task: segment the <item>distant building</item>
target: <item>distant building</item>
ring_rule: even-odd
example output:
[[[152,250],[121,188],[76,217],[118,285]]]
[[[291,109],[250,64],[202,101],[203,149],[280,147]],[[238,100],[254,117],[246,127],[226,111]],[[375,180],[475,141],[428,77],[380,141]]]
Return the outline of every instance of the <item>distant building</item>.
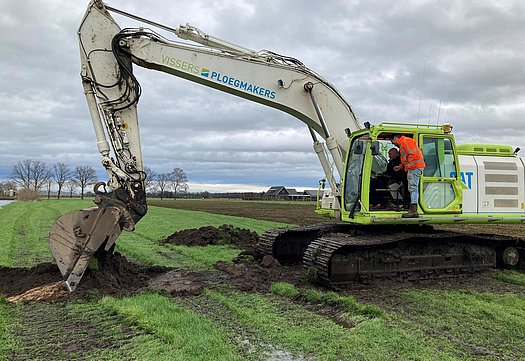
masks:
[[[311,190],[299,192],[295,189],[291,188],[287,188],[284,186],[273,186],[265,193],[263,198],[267,200],[294,200],[292,201],[298,200],[309,201],[317,199],[317,190]]]
[[[317,195],[319,191],[319,194],[321,199],[324,193],[324,190],[320,189],[322,190],[313,189],[315,190],[305,190],[303,191],[303,195],[308,196],[306,197],[310,200],[317,200]]]

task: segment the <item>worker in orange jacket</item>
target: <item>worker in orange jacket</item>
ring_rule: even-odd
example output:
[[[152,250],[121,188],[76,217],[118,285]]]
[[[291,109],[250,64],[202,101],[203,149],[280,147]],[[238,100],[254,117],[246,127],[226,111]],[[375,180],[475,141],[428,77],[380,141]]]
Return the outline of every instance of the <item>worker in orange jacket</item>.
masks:
[[[423,174],[425,164],[422,152],[418,147],[416,141],[412,138],[401,135],[394,135],[391,142],[396,145],[399,149],[401,164],[393,169],[400,172],[402,168],[407,172],[408,188],[410,195],[411,202],[409,212],[401,216],[404,218],[415,218],[419,217],[417,210],[419,195],[419,188],[420,178]]]

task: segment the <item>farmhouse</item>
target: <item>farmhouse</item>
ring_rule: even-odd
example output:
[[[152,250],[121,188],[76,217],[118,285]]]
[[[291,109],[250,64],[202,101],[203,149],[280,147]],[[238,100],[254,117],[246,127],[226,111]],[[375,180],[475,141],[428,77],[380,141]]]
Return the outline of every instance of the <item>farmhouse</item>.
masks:
[[[264,198],[267,200],[300,200],[309,201],[317,199],[317,190],[306,190],[302,192],[298,192],[295,188],[287,188],[284,186],[272,186],[266,193],[265,191]]]

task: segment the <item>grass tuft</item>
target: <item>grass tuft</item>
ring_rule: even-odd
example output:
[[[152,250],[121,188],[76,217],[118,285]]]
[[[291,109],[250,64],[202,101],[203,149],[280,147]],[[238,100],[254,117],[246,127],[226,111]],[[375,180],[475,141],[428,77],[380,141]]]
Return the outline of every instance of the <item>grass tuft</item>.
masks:
[[[276,295],[290,298],[294,298],[298,296],[299,292],[295,286],[289,283],[283,282],[279,282],[271,284],[270,289],[271,292]]]
[[[521,286],[525,286],[525,274],[523,273],[512,270],[497,270],[492,273],[492,277],[497,280],[502,282],[507,283],[513,284]]]
[[[131,324],[135,326],[141,335],[135,337],[131,340],[135,346],[133,353],[136,359],[195,361],[220,360],[243,360],[228,342],[227,337],[206,318],[186,309],[174,302],[169,298],[156,293],[149,293],[131,297],[126,297],[119,299],[106,297],[101,300],[102,305],[112,311],[124,316]]]
[[[339,307],[351,314],[355,314],[373,318],[384,316],[384,311],[377,306],[368,304],[360,304],[351,296],[338,294],[332,291],[328,292],[324,292],[314,289],[308,289],[301,295],[301,299],[306,302],[312,304],[319,304],[329,306]]]

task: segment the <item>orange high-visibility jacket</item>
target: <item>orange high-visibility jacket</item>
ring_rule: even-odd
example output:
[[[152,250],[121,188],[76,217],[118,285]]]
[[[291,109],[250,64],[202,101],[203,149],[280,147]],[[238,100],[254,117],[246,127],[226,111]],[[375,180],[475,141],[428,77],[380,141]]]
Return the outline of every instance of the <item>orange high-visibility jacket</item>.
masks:
[[[422,152],[417,146],[416,140],[405,136],[401,136],[398,143],[400,154],[401,162],[406,170],[414,169],[419,168],[424,168],[425,164]]]

